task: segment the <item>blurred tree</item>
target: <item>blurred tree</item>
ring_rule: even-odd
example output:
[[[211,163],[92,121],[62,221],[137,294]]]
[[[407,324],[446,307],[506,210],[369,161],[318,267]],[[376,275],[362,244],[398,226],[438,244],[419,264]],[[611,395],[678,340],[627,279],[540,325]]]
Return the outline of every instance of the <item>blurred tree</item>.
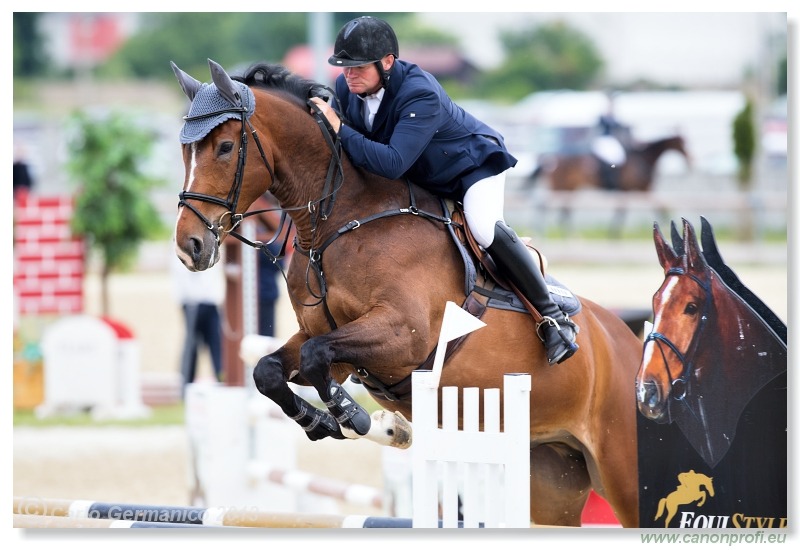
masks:
[[[78,186],[71,226],[72,231],[86,239],[88,245],[102,254],[101,283],[101,306],[103,315],[109,315],[108,277],[113,270],[127,266],[134,257],[142,240],[155,236],[163,227],[159,215],[146,192],[164,182],[148,176],[142,171],[142,166],[149,156],[154,141],[152,133],[137,127],[133,121],[119,112],[112,112],[103,117],[96,117],[80,111],[73,114],[69,122],[73,133],[68,145],[69,156],[66,167],[72,182]]]
[[[13,12],[13,75],[21,77],[28,77],[41,76],[46,72],[47,62],[44,48],[45,42],[39,30],[39,22],[41,14],[33,12]]]
[[[738,162],[738,169],[737,176],[740,188],[747,191],[751,186],[753,171],[753,162],[755,157],[756,143],[756,133],[754,117],[754,107],[752,99],[748,97],[743,108],[733,120],[732,134],[734,146],[734,153]]]
[[[208,70],[207,59],[211,58],[228,68],[249,64],[255,61],[279,62],[292,46],[306,42],[307,13],[156,13],[144,14],[142,29],[128,40],[98,72],[102,76],[153,78],[174,78],[168,61],[173,61],[190,74],[204,74]]]
[[[280,62],[291,48],[308,42],[308,13],[279,12],[275,13],[153,13],[143,14],[142,29],[129,39],[98,71],[98,76],[124,78],[173,78],[168,61],[173,61],[189,74],[204,74],[207,70],[207,59],[211,58],[227,67],[245,66],[257,61]],[[455,38],[432,27],[418,25],[411,13],[375,13],[371,15],[388,20],[396,30],[400,43],[428,44],[457,43]],[[365,14],[352,12],[337,12],[332,19],[331,39],[335,38],[336,33],[347,21]]]
[[[756,150],[756,129],[753,99],[748,96],[743,108],[733,120],[732,134],[734,145],[734,153],[738,162],[738,168],[737,177],[740,190],[747,193],[752,189],[753,172],[753,166]],[[743,240],[753,240],[755,236],[755,227],[752,208],[745,208],[739,220],[739,237]]]
[[[591,39],[586,35],[562,22],[554,22],[516,32],[501,32],[501,41],[506,52],[506,59],[499,68],[484,74],[480,86],[483,96],[518,100],[536,91],[556,89],[585,90],[593,83],[603,69],[603,60]]]
[[[788,56],[784,54],[778,63],[777,70],[776,85],[775,92],[779,95],[787,95],[788,87],[788,72],[787,68],[788,60],[787,62]]]

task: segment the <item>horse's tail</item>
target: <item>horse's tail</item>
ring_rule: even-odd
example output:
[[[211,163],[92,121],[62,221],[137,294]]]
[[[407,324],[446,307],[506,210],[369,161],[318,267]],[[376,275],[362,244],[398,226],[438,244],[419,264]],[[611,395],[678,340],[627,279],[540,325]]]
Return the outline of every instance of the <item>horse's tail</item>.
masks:
[[[667,501],[666,497],[660,499],[656,515],[654,519],[655,520],[657,519],[664,513]]]

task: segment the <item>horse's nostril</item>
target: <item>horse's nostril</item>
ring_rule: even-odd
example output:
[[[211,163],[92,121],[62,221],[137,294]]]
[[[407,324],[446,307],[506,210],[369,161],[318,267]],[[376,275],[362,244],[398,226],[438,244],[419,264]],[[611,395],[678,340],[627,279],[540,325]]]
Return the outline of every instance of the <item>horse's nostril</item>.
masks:
[[[194,237],[189,239],[189,244],[187,252],[190,254],[193,266],[197,267],[199,263],[202,256],[203,250],[203,243],[202,239]]]

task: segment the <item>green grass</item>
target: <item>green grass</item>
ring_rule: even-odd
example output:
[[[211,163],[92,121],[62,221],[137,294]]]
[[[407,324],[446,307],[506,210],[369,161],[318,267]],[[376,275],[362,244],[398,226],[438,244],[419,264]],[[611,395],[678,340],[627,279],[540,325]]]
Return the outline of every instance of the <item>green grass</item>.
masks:
[[[105,420],[99,421],[93,420],[89,412],[80,412],[44,418],[38,418],[32,410],[15,410],[13,416],[13,427],[92,427],[117,426],[140,427],[179,425],[184,425],[184,405],[180,403],[175,405],[151,407],[151,416],[144,418],[125,420]]]

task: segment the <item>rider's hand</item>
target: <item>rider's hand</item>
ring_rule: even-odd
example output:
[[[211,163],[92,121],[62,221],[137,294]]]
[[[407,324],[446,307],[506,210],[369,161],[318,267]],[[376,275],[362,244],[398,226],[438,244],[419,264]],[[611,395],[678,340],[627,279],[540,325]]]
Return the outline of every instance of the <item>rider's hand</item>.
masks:
[[[322,99],[317,97],[314,97],[310,99],[320,110],[336,133],[338,134],[341,125],[341,121],[335,111],[331,108],[329,104]]]

